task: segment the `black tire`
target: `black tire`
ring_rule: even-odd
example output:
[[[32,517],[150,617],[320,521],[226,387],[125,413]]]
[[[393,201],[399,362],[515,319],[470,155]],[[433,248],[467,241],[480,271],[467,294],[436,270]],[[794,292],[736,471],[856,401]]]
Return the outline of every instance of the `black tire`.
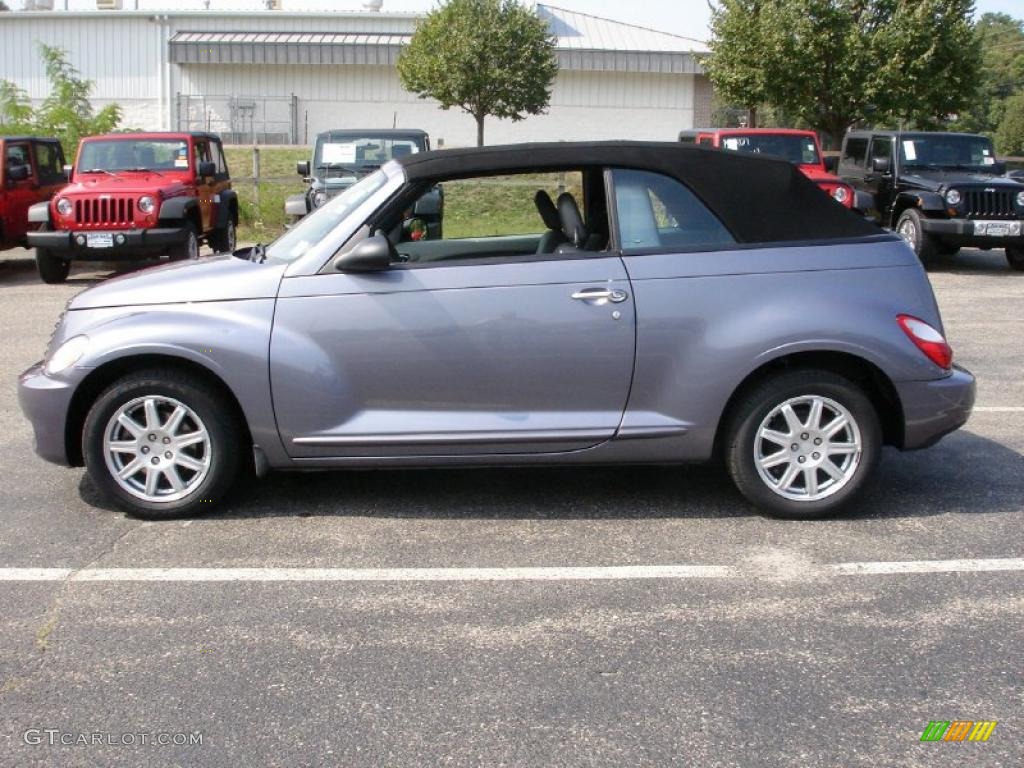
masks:
[[[939,249],[935,240],[925,232],[922,223],[924,218],[919,211],[913,208],[909,208],[900,215],[896,225],[896,231],[911,247],[922,263],[927,265],[939,255]]]
[[[1006,258],[1009,265],[1014,271],[1024,271],[1024,246],[1007,246],[1005,249]]]
[[[96,488],[116,505],[134,517],[152,520],[165,520],[205,513],[216,509],[219,502],[230,489],[244,466],[249,449],[243,428],[234,415],[235,410],[222,394],[201,379],[189,373],[171,368],[146,370],[128,375],[110,385],[97,399],[88,412],[83,431],[83,453],[88,474]],[[108,464],[104,444],[105,433],[114,417],[123,406],[149,396],[172,399],[192,410],[209,436],[208,455],[205,449],[188,449],[208,461],[205,477],[194,475],[185,479],[185,496],[167,501],[151,500],[134,495],[115,480]],[[163,440],[159,436],[151,443],[140,440],[142,447],[161,446],[145,452],[154,460],[159,460]],[[163,493],[171,493],[169,475],[162,475]],[[144,462],[134,477],[141,483],[140,473],[150,474]],[[181,429],[197,431],[195,426],[185,421]],[[189,490],[188,483],[195,481],[195,486]],[[159,415],[166,419],[166,410]]]
[[[236,228],[234,220],[230,216],[226,226],[221,228],[215,229],[209,236],[209,242],[212,249],[217,253],[233,253],[237,247]]]
[[[780,374],[761,383],[743,396],[731,411],[724,447],[727,468],[738,489],[750,502],[769,515],[780,518],[808,520],[835,515],[862,492],[875,471],[882,448],[882,431],[876,411],[866,394],[853,382],[829,371],[806,369]],[[824,460],[815,452],[815,465],[793,464],[806,494],[810,482],[806,473],[813,467],[815,482],[824,477],[822,492],[829,494],[812,500],[788,498],[772,488],[759,472],[755,455],[756,450],[776,443],[772,440],[758,437],[763,422],[778,408],[791,399],[817,396],[840,406],[847,411],[859,431],[861,449],[858,462],[851,455],[848,478],[833,491],[828,491],[829,475],[820,466],[831,460],[826,453]],[[809,431],[796,436],[797,452],[810,462],[816,437],[825,433]],[[793,410],[802,422],[809,420],[809,410],[799,403]],[[853,430],[840,430],[838,442],[852,442]],[[764,471],[784,475],[786,466]],[[798,485],[790,490],[796,494],[801,489]],[[778,444],[780,453],[787,447]],[[833,462],[833,468],[842,469]]]
[[[186,222],[183,226],[184,236],[180,242],[175,244],[169,249],[168,254],[170,260],[175,261],[195,260],[198,259],[199,249],[198,235],[195,226],[190,222]]]
[[[960,246],[950,245],[942,243],[938,243],[938,252],[941,257],[946,258],[952,258],[958,255],[961,249]]]
[[[48,249],[37,248],[35,258],[38,274],[43,282],[49,284],[60,284],[67,280],[70,269],[70,261],[56,255]]]

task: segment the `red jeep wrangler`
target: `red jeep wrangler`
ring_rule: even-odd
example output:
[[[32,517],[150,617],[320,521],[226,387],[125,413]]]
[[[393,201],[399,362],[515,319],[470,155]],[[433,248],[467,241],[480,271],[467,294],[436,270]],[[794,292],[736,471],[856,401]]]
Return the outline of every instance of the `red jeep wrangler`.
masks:
[[[28,211],[32,205],[48,199],[67,182],[63,172],[64,158],[59,140],[48,138],[22,137],[0,137],[0,250],[21,246],[28,247],[26,236],[29,230]]]
[[[679,137],[681,142],[708,146],[727,150],[769,155],[785,159],[798,166],[802,172],[835,200],[850,209],[864,211],[870,208],[866,199],[857,200],[855,189],[828,171],[822,154],[817,134],[809,130],[787,129],[772,129],[721,128],[681,131]]]
[[[38,204],[28,211],[30,220],[40,223],[40,231],[29,233],[28,242],[37,249],[36,260],[41,279],[49,284],[65,281],[71,260],[106,260],[143,258],[165,253],[175,260],[198,258],[200,242],[205,241],[216,251],[234,251],[238,208],[219,136],[207,133],[124,133],[82,139],[69,183],[47,204]]]

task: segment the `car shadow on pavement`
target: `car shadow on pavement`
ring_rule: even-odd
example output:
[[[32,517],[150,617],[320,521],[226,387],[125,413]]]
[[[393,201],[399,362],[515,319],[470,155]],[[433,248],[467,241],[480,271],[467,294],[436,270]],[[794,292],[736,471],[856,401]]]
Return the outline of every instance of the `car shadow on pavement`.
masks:
[[[162,263],[158,258],[144,261],[100,262],[81,262],[73,263],[66,285],[89,287],[110,278],[132,273],[142,269]],[[6,286],[43,284],[37,273],[34,258],[8,258],[0,259],[0,285]]]
[[[1024,272],[1018,272],[1011,269],[1005,257],[1003,249],[999,248],[986,251],[978,249],[964,249],[954,255],[937,257],[927,262],[926,269],[929,274],[995,275],[1001,278],[1005,277],[1024,276]]]
[[[275,473],[234,493],[211,515],[225,520],[270,517],[357,517],[471,519],[598,519],[724,518],[757,516],[758,511],[738,494],[720,463],[707,465],[480,469],[391,470]],[[967,432],[958,432],[930,450],[908,453],[886,449],[875,484],[846,513],[852,519],[924,517],[949,513],[1020,512],[1024,489],[1024,456],[999,443]],[[80,490],[83,500],[92,505],[110,509],[83,474]]]

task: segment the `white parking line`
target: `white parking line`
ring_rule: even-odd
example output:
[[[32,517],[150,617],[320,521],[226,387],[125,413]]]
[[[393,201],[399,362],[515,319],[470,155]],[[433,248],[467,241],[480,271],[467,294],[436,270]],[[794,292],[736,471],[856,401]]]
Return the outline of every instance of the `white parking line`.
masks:
[[[829,569],[840,575],[870,575],[893,574],[938,573],[1005,571],[1024,571],[1024,558],[1002,558],[1000,559],[962,559],[927,561],[859,562],[843,563],[830,565]]]
[[[1004,413],[1011,413],[1024,412],[1024,406],[975,406],[972,411],[979,412]]]
[[[651,565],[645,566],[554,567],[345,569],[337,568],[91,568],[82,569],[56,568],[0,568],[0,581],[37,582],[56,581],[89,582],[463,582],[526,581],[633,580],[669,580],[771,577],[772,573],[750,567],[711,565]],[[810,568],[805,572],[812,578],[824,571],[846,576],[1001,571],[1024,571],[1024,558],[835,563]]]

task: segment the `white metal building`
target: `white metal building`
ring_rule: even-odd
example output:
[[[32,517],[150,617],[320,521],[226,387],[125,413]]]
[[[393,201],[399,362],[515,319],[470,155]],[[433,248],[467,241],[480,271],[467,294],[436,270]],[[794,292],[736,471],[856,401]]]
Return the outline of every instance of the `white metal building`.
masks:
[[[415,28],[418,15],[374,12],[188,11],[37,11],[0,13],[0,78],[11,80],[38,100],[48,95],[45,74],[34,44],[38,41],[66,49],[73,64],[96,84],[96,104],[116,102],[124,108],[124,126],[148,129],[208,129],[222,133],[229,142],[306,143],[317,132],[331,128],[403,127],[424,129],[448,146],[474,143],[475,121],[457,110],[441,111],[434,102],[421,100],[403,89],[394,66],[399,52]],[[674,140],[679,130],[710,122],[711,88],[699,65],[699,54],[707,50],[700,41],[538,4],[536,10],[558,38],[559,73],[548,114],[519,122],[488,120],[487,142],[621,138]]]

